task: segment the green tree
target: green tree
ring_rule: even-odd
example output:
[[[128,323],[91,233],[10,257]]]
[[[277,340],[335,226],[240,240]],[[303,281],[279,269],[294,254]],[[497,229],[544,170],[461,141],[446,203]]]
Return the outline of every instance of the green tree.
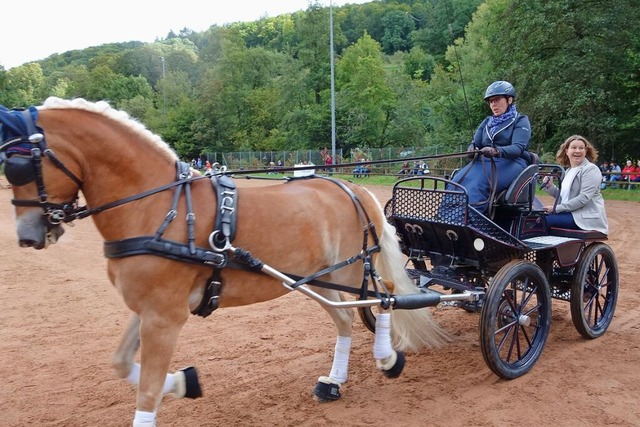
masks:
[[[443,1],[431,2],[431,7],[427,8],[423,5],[416,9],[416,13],[411,15],[416,16],[420,21],[420,28],[413,32],[411,36],[414,46],[418,46],[423,50],[428,53],[435,56],[439,61],[443,58],[448,46],[456,39],[464,36],[465,32],[465,27],[471,20],[473,14],[483,1],[481,0],[441,0]]]
[[[384,34],[381,41],[383,50],[386,54],[390,55],[397,51],[409,51],[411,48],[411,42],[409,36],[415,28],[415,22],[408,12],[404,12],[399,10],[391,10],[381,19],[384,26]]]
[[[337,64],[336,69],[336,81],[339,88],[338,99],[340,117],[340,133],[343,144],[342,148],[367,147],[382,147],[388,144],[386,132],[393,115],[396,101],[394,93],[387,82],[380,44],[365,33],[359,41],[345,50],[343,56]]]
[[[637,131],[639,75],[638,58],[640,51],[640,37],[637,30],[640,14],[637,2],[632,0],[611,2],[597,1],[553,0],[544,2],[512,2],[503,15],[495,17],[502,23],[490,37],[494,48],[488,52],[495,65],[507,75],[514,76],[522,92],[526,94],[523,105],[532,116],[536,144],[553,153],[561,141],[571,134],[580,133],[590,139],[606,157],[640,156],[640,137]]]
[[[436,65],[435,58],[431,55],[426,53],[419,47],[413,47],[408,54],[404,56],[404,70],[406,74],[412,78],[426,81],[430,80]]]
[[[12,68],[4,73],[1,83],[0,98],[0,104],[9,108],[20,107],[24,107],[41,103],[45,95],[45,79],[40,64],[33,62],[27,64]]]
[[[247,49],[239,39],[228,39],[223,42],[223,54],[217,65],[206,73],[198,91],[203,111],[207,118],[197,126],[202,126],[208,123],[216,129],[212,132],[201,132],[217,142],[208,141],[215,147],[224,147],[233,151],[254,149],[264,144],[273,145],[269,141],[275,133],[283,111],[277,108],[280,97],[276,83],[282,76],[282,69],[287,60],[286,55],[260,48]]]

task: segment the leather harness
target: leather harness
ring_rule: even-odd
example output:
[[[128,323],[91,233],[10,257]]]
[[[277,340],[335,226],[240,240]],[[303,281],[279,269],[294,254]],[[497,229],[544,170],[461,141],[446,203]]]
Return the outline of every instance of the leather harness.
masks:
[[[213,271],[206,284],[202,300],[199,305],[192,313],[204,317],[209,316],[219,305],[219,297],[222,286],[221,270],[226,267],[259,273],[263,270],[263,263],[244,249],[232,247],[231,243],[236,235],[237,221],[237,191],[235,183],[231,177],[222,172],[213,173],[209,178],[217,196],[217,204],[214,228],[209,237],[210,249],[197,247],[195,243],[195,218],[190,183],[208,176],[192,176],[189,164],[176,161],[176,181],[96,207],[78,206],[77,192],[74,200],[59,204],[49,202],[42,176],[42,157],[48,158],[54,166],[62,171],[81,189],[84,183],[64,165],[47,146],[41,130],[35,126],[36,109],[13,111],[0,117],[0,131],[3,123],[17,127],[16,131],[0,144],[1,159],[16,172],[16,178],[25,175],[25,179],[36,181],[38,200],[12,200],[13,205],[40,207],[49,226],[54,226],[90,216],[173,188],[174,192],[172,205],[163,222],[153,236],[142,236],[104,242],[104,253],[106,258],[118,258],[144,254],[159,256],[178,261],[211,266]],[[312,175],[302,177],[287,178],[287,182],[302,179],[324,179],[335,184],[350,197],[363,227],[363,242],[361,251],[356,255],[324,269],[305,277],[284,273],[295,282],[289,289],[294,289],[305,284],[358,294],[362,300],[368,297],[380,298],[385,293],[385,301],[389,301],[388,290],[379,284],[380,279],[373,266],[372,255],[380,250],[377,233],[362,203],[351,189],[342,182],[333,178]],[[361,289],[348,286],[320,281],[319,277],[359,261],[363,262],[364,274]],[[177,215],[178,205],[183,189],[185,194],[187,230],[186,244],[163,238],[163,234]],[[373,284],[373,291],[368,290],[369,278]],[[369,247],[369,234],[374,241]]]

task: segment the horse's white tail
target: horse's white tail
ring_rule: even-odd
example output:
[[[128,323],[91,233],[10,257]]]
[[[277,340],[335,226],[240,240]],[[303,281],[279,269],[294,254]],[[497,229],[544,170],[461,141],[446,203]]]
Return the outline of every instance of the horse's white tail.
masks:
[[[391,310],[391,322],[393,345],[396,350],[407,350],[414,351],[424,346],[431,348],[436,348],[451,340],[450,336],[433,318],[429,308],[408,310]],[[381,250],[376,260],[375,268],[383,280],[392,282],[395,286],[393,293],[398,295],[416,293],[420,292],[406,273],[404,266],[406,261],[400,249],[394,227],[385,220],[383,230],[380,240]]]

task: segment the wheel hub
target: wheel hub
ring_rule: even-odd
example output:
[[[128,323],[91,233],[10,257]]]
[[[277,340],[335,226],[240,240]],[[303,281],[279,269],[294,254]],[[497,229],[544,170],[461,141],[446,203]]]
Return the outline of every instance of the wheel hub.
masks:
[[[518,321],[519,325],[527,327],[530,326],[531,322],[531,317],[527,315],[521,315],[518,317]]]

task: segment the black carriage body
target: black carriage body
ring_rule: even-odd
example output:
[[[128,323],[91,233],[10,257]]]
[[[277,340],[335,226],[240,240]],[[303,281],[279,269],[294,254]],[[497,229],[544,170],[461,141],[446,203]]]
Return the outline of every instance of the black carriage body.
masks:
[[[439,285],[461,291],[485,288],[489,280],[504,266],[514,260],[525,260],[537,265],[548,279],[552,298],[569,301],[571,297],[571,282],[576,265],[585,249],[594,242],[607,239],[601,233],[559,230],[553,235],[548,235],[543,211],[535,199],[535,187],[539,169],[537,165],[532,165],[504,193],[497,196],[493,206],[493,220],[469,206],[467,190],[452,181],[437,177],[412,177],[398,181],[393,188],[393,194],[386,207],[387,220],[396,228],[402,249],[415,268],[407,270],[411,276],[418,279],[423,286]]]
[[[534,164],[525,169],[504,193],[498,195],[490,202],[489,216],[485,216],[469,205],[467,191],[453,181],[431,176],[410,177],[397,182],[385,209],[387,220],[395,226],[402,250],[409,260],[407,272],[422,292],[435,296],[434,301],[480,313],[480,344],[485,362],[494,373],[504,379],[516,378],[528,372],[540,357],[550,329],[552,299],[570,301],[573,325],[584,338],[596,338],[604,334],[613,317],[618,294],[618,271],[614,253],[600,240],[606,240],[606,236],[597,232],[574,230],[547,230],[544,210],[535,197],[536,182],[543,176],[551,176],[560,181],[564,171],[560,166]],[[373,331],[373,316],[370,311],[362,309],[360,314],[366,325]]]

